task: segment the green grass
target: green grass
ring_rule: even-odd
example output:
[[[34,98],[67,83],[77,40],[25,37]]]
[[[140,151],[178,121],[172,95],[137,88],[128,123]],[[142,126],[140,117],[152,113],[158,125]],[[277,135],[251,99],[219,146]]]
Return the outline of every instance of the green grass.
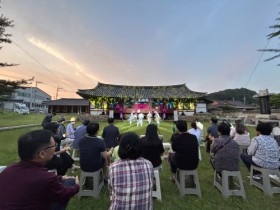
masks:
[[[160,175],[162,198],[162,203],[154,199],[154,209],[161,209],[165,210],[174,209],[203,209],[207,210],[218,209],[224,210],[225,209],[231,210],[240,209],[248,210],[253,209],[266,209],[275,210],[279,209],[280,203],[280,194],[276,194],[271,198],[264,196],[263,192],[255,187],[249,185],[249,179],[246,177],[249,173],[242,162],[240,168],[243,179],[247,200],[244,200],[240,197],[232,196],[227,199],[224,199],[218,189],[213,187],[213,170],[209,162],[210,155],[206,153],[204,148],[202,146],[202,160],[199,164],[198,171],[201,186],[202,198],[200,198],[194,195],[188,195],[181,197],[175,184],[169,180],[170,173],[170,169],[165,160],[163,162],[163,169]],[[0,131],[0,165],[8,165],[13,162],[18,160],[17,151],[17,146],[16,142],[19,135],[34,129],[39,129],[42,127],[36,127],[12,130],[6,131]],[[79,201],[76,196],[69,201],[68,210],[73,210],[80,209],[84,210],[99,209],[108,209],[110,204],[109,199],[109,195],[107,185],[105,185],[101,192],[100,197],[97,199],[89,197],[82,197]],[[121,122],[117,120],[116,125],[120,128],[120,132],[133,131],[140,135],[140,134],[145,134],[146,123],[143,127],[130,126],[127,121]],[[162,122],[159,128],[160,133],[164,136],[164,141],[169,142],[172,130],[172,122]],[[255,135],[254,127],[250,127],[251,137]],[[100,132],[106,124],[105,122],[100,122]],[[204,125],[206,129],[208,125],[206,121]],[[7,122],[12,119],[6,118]],[[73,175],[70,172],[69,175]],[[79,175],[78,171],[76,174]]]
[[[0,127],[4,127],[20,125],[36,124],[40,124],[45,116],[47,116],[45,114],[37,113],[29,113],[31,114],[25,115],[20,114],[13,112],[4,111],[0,112]],[[77,114],[59,114],[53,117],[53,121],[55,121],[57,120],[59,116],[64,116],[66,120],[70,120],[71,117],[77,117]],[[77,122],[77,125],[81,124],[79,123],[81,122]]]

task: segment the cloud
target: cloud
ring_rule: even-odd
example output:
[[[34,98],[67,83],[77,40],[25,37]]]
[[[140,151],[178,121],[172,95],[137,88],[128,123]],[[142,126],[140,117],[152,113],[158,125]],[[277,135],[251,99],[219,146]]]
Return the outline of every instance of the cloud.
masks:
[[[71,66],[75,66],[72,62],[68,60],[58,51],[52,48],[46,44],[39,40],[34,37],[30,37],[29,39],[28,37],[28,41],[37,47],[43,50],[51,55],[52,55],[57,58]]]

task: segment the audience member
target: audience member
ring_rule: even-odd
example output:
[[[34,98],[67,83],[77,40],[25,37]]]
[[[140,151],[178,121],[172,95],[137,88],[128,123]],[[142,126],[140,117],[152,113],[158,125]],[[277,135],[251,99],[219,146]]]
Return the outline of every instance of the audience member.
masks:
[[[67,146],[62,149],[59,148],[61,147],[56,147],[55,152],[53,157],[45,166],[48,170],[55,169],[57,170],[57,174],[60,175],[65,175],[67,171],[67,170],[71,168],[72,170],[79,169],[79,167],[74,164],[74,160],[72,158],[67,152],[68,151],[71,149],[69,146]],[[59,124],[55,122],[52,122],[47,125],[46,125],[45,129],[51,131],[54,139],[58,146],[60,144],[61,138],[60,140],[60,135],[56,134],[58,133]]]
[[[74,135],[76,129],[75,128],[75,124],[76,120],[75,117],[73,117],[70,119],[70,123],[67,125],[66,130],[66,138],[62,143],[61,145],[63,146],[67,145],[72,146],[72,145],[74,141],[75,136]]]
[[[197,128],[203,131],[204,126],[203,125],[197,117],[195,120]]]
[[[45,127],[48,123],[52,122],[52,117],[56,115],[56,113],[50,113],[46,115],[43,120],[41,124],[44,129]]]
[[[235,134],[232,139],[236,141],[238,145],[247,146],[251,145],[250,144],[250,138],[249,134],[246,129],[245,124],[240,121],[236,123]]]
[[[142,147],[142,151],[141,156],[146,159],[150,161],[153,165],[154,169],[155,168],[160,166],[162,161],[161,158],[162,153],[163,155],[164,150],[162,140],[159,138],[158,133],[158,129],[156,125],[154,124],[149,124],[146,129],[145,137],[141,138]]]
[[[151,162],[141,157],[141,143],[139,138],[137,134],[132,132],[124,133],[121,138],[118,152],[121,160],[115,162],[110,165],[109,170],[109,180],[108,180],[110,195],[110,199],[111,203],[109,208],[110,210],[123,209],[140,209],[151,210],[153,209],[152,198],[152,192],[154,175],[153,166]]]
[[[270,123],[259,122],[256,128],[256,132],[257,136],[252,139],[248,148],[247,153],[249,154],[241,154],[240,156],[245,165],[248,169],[250,172],[250,169],[251,165],[252,165],[263,168],[270,169],[275,169],[279,168],[280,164],[279,159],[279,148],[277,143],[275,139],[270,136],[270,135],[272,131],[272,127]],[[256,176],[252,178],[259,178]]]
[[[117,161],[121,159],[120,158],[118,154],[119,146],[120,141],[122,134],[120,134],[117,141],[118,145],[114,148],[112,155],[112,159],[113,161]]]
[[[178,130],[176,126],[177,121],[173,121],[172,132],[174,134],[178,133]]]
[[[82,138],[87,134],[86,127],[90,122],[90,120],[86,119],[84,119],[82,125],[78,126],[74,133],[74,136],[73,149],[79,150],[79,143]]]
[[[174,180],[175,179],[175,175],[177,168],[184,170],[194,170],[197,168],[199,160],[198,155],[198,142],[196,136],[193,135],[187,132],[187,122],[184,120],[178,120],[176,124],[176,126],[179,132],[179,134],[174,134],[171,139],[172,149],[174,152],[174,154],[170,156],[170,163],[172,175],[172,179]]]
[[[195,135],[197,139],[198,143],[199,144],[200,144],[201,134],[200,128],[199,130],[197,127],[196,122],[192,122],[191,125],[192,128],[188,130],[188,133]]]
[[[218,124],[218,119],[216,117],[212,117],[210,123],[211,121],[211,124],[207,129],[206,144],[207,142],[206,147],[206,152],[210,153],[210,147],[212,143],[212,141],[210,139],[211,137],[218,138],[218,127],[217,122]]]
[[[219,137],[217,138],[213,137],[215,136],[210,137],[210,140],[214,142],[211,145],[211,151],[214,155],[210,162],[217,173],[221,176],[221,172],[222,170],[233,171],[239,171],[239,147],[237,143],[230,138],[230,126],[228,123],[222,122],[218,127]]]
[[[274,138],[278,144],[279,148],[280,146],[280,126],[275,126],[272,131],[272,134]]]
[[[113,150],[110,150],[108,153],[106,150],[105,142],[96,136],[99,130],[99,124],[97,123],[89,123],[86,128],[88,135],[83,137],[80,141],[79,143],[80,155],[80,164],[81,170],[85,171],[86,172],[93,172],[97,171],[102,168],[104,168],[105,169],[108,163],[108,160],[112,154]]]
[[[61,140],[62,142],[66,137],[66,129],[64,123],[65,123],[65,119],[62,115],[61,117],[59,117],[57,121],[59,124],[59,126],[57,134]],[[61,142],[60,144],[59,142],[59,148],[60,146]]]
[[[120,135],[118,127],[117,128],[114,124],[114,118],[108,118],[108,121],[109,125],[108,125],[105,127],[104,127],[102,135],[103,138],[106,146],[106,148],[111,148],[117,146],[117,140],[119,135]]]
[[[57,176],[53,173],[49,173],[44,166],[48,161],[52,159],[56,145],[51,132],[47,130],[34,130],[20,137],[18,141],[18,154],[21,160],[20,161],[9,166],[0,174],[0,209],[9,209],[32,210],[38,209],[43,210],[47,210],[54,209],[58,210],[65,209],[70,198],[76,194],[79,190],[78,177]]]

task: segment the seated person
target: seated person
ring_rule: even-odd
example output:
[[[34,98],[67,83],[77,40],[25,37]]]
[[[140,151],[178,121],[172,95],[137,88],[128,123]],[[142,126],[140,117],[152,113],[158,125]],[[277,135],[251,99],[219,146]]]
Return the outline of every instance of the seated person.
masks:
[[[105,146],[105,142],[97,137],[97,134],[99,130],[99,124],[97,123],[89,123],[86,128],[88,135],[82,138],[79,143],[80,153],[80,166],[82,171],[89,172],[93,172],[97,171],[102,168],[106,169],[106,166],[109,162],[109,158],[111,157],[113,150],[113,149],[107,152]]]
[[[120,141],[122,134],[120,134],[117,141],[118,145],[115,147],[114,148],[112,155],[112,159],[110,160],[114,161],[112,162],[120,160],[120,158],[118,154],[119,146]]]
[[[83,122],[81,126],[78,126],[74,133],[74,136],[73,149],[78,150],[79,150],[79,143],[82,138],[87,134],[86,127],[90,122],[90,120],[86,119],[84,120],[83,121]]]
[[[272,131],[272,127],[270,123],[259,122],[256,128],[256,130],[257,136],[252,139],[247,151],[248,154],[241,154],[240,156],[245,165],[248,169],[250,172],[250,169],[251,165],[252,165],[263,168],[270,169],[275,169],[279,168],[280,164],[279,157],[279,148],[277,143],[275,139],[270,136],[270,135]]]
[[[250,142],[250,138],[249,134],[246,129],[245,125],[241,122],[238,122],[235,129],[236,131],[234,136],[233,139],[234,140],[236,141],[238,145],[247,146],[249,146]]]
[[[120,160],[113,163],[109,166],[109,178],[108,182],[110,194],[110,199],[111,203],[109,208],[110,210],[117,209],[140,209],[151,210],[153,209],[152,198],[152,193],[154,174],[153,166],[151,162],[141,157],[140,158],[141,150],[141,144],[138,134],[131,132],[129,132],[122,135],[120,142],[118,154],[119,153]]]
[[[9,166],[0,173],[0,209],[8,209],[33,210],[38,209],[42,210],[57,209],[65,209],[70,198],[79,192],[79,182],[78,177],[57,176],[53,173],[49,173],[44,166],[53,156],[56,145],[51,132],[47,130],[36,130],[25,134],[18,139],[18,154],[21,160],[20,161]]]
[[[67,152],[68,151],[71,149],[69,146],[67,146],[61,149],[57,146],[55,150],[55,151],[54,155],[52,159],[46,163],[45,167],[49,170],[56,169],[58,175],[65,175],[68,169],[73,169],[71,170],[79,169],[79,167],[74,164],[74,160],[72,158]],[[60,137],[62,136],[58,135],[59,124],[55,122],[51,122],[45,126],[45,129],[51,131],[54,139],[58,146],[60,142],[61,141]]]
[[[192,128],[188,130],[188,133],[195,135],[197,139],[198,143],[199,144],[200,144],[201,138],[201,130],[197,128],[196,122],[192,122],[191,125]]]
[[[230,138],[230,125],[227,123],[223,122],[218,126],[218,130],[219,136],[218,138],[211,137],[210,139],[212,142],[210,150],[214,155],[210,162],[219,175],[221,175],[220,174],[222,170],[233,171],[239,171],[239,147],[237,143]]]
[[[164,152],[163,144],[161,139],[159,138],[158,133],[158,129],[156,125],[154,124],[149,124],[146,129],[145,137],[142,137],[141,140],[142,146],[142,150],[141,157],[142,157],[148,160],[152,163],[154,168],[159,167],[161,164],[162,163],[161,156]]]
[[[216,117],[212,117],[211,120],[211,127],[210,125],[207,129],[206,142],[206,152],[210,153],[210,147],[212,143],[212,141],[210,139],[211,137],[218,138],[218,119]]]
[[[184,120],[178,120],[176,124],[176,126],[179,132],[179,134],[174,134],[171,139],[172,150],[175,151],[173,155],[169,157],[171,159],[170,160],[171,171],[173,175],[171,177],[174,181],[177,168],[184,170],[194,170],[197,168],[199,160],[198,155],[198,142],[196,136],[193,135],[187,132],[187,122]]]

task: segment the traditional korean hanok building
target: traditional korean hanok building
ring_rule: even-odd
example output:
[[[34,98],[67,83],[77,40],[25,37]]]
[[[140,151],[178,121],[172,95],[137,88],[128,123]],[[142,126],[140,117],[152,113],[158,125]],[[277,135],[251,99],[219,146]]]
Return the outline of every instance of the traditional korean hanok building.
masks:
[[[185,84],[162,86],[132,86],[98,83],[96,87],[92,89],[78,89],[77,94],[90,101],[90,114],[93,115],[108,114],[110,110],[114,110],[114,116],[122,114],[130,114],[132,111],[137,112],[141,112],[145,114],[149,112],[156,111],[161,114],[172,115],[174,111],[178,111],[178,114],[182,114],[191,115],[196,112],[198,103],[200,108],[205,106],[206,111],[205,97],[206,93],[193,91],[188,88]]]

